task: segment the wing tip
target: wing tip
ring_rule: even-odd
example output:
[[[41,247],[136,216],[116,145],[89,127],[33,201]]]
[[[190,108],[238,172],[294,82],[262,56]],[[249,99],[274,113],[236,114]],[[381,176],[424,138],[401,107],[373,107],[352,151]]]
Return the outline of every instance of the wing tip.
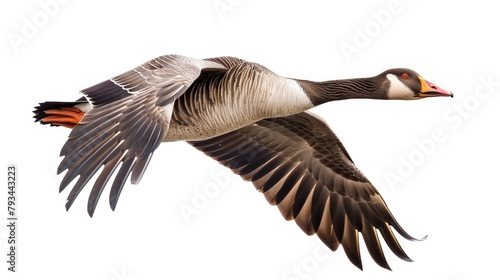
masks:
[[[95,208],[91,208],[93,209],[88,209],[87,212],[90,218],[92,218],[94,214],[95,210]]]
[[[361,259],[358,260],[360,261],[355,261],[349,258],[352,264],[357,267],[360,271],[361,271],[365,270],[363,269],[363,265]]]
[[[65,207],[66,211],[70,211],[69,210],[71,207],[73,203],[73,201],[69,199],[66,201]]]
[[[425,241],[428,237],[428,235],[425,235],[425,236],[419,239],[414,240],[416,241]]]
[[[110,199],[109,204],[110,202],[110,207],[112,211],[115,211],[117,205],[117,201],[119,200],[115,199]]]

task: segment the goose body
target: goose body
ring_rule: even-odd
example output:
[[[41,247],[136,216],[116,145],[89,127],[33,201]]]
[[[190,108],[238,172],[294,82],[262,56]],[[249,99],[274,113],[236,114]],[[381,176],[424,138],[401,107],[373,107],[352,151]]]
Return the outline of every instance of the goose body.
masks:
[[[191,140],[202,140],[226,133],[251,124],[261,119],[275,117],[286,116],[298,113],[314,107],[312,102],[297,81],[279,76],[260,65],[233,58],[213,59],[228,68],[227,72],[216,75],[192,85],[176,102],[167,134],[163,141]]]
[[[316,234],[334,252],[341,244],[351,262],[361,269],[358,233],[361,233],[372,258],[381,266],[388,269],[377,231],[396,255],[405,260],[410,260],[396,239],[392,229],[407,239],[416,240],[406,233],[394,218],[379,193],[355,165],[340,141],[322,119],[306,110],[327,102],[351,98],[396,99],[410,100],[433,96],[452,96],[451,92],[442,89],[420,77],[417,73],[409,69],[390,69],[374,77],[317,82],[281,77],[261,65],[231,57],[223,57],[200,60],[177,55],[167,55],[149,61],[131,70],[82,91],[83,97],[74,102],[42,102],[35,110],[35,119],[41,123],[73,128],[60,154],[64,156],[57,173],[67,171],[60,185],[61,192],[78,176],[65,204],[68,209],[86,184],[102,168],[92,188],[88,202],[88,212],[92,217],[100,196],[113,173],[117,173],[111,187],[109,201],[114,210],[127,177],[135,184],[139,182],[155,150],[161,142],[185,141],[232,170],[246,180],[250,180],[272,205],[277,205],[286,220],[293,219],[307,235]]]

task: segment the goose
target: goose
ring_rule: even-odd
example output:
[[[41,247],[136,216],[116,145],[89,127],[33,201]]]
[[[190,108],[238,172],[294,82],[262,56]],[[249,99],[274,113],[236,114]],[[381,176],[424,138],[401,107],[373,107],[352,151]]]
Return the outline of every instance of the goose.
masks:
[[[160,142],[185,141],[252,183],[258,191],[262,192],[269,203],[276,206],[286,220],[294,220],[307,235],[316,234],[327,247],[335,252],[341,244],[350,262],[362,270],[359,236],[361,234],[371,257],[379,266],[391,270],[382,250],[380,235],[393,253],[402,260],[411,261],[396,238],[394,230],[407,240],[424,240],[412,237],[400,226],[377,190],[356,166],[339,139],[322,119],[307,110],[330,101],[364,98],[369,99],[414,100],[430,97],[453,97],[452,93],[424,79],[413,70],[401,68],[391,69],[372,77],[319,82],[282,77],[259,64],[232,57],[199,59],[176,55],[164,55],[151,60],[122,74],[81,91],[83,97],[73,102],[42,102],[33,110],[35,122],[72,128],[68,138],[61,151],[62,160],[57,170],[58,174],[67,171],[59,185],[62,192],[74,179],[78,178],[68,196],[66,206],[67,211],[90,179],[102,168],[90,192],[87,211],[92,218],[101,194],[112,174],[117,173],[110,189],[109,204],[114,211],[122,189],[129,176],[132,184],[138,184]]]

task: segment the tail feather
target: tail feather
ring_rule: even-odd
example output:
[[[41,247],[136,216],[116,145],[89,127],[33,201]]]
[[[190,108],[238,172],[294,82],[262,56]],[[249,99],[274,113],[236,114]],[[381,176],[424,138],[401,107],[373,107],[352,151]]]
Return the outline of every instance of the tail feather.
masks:
[[[33,110],[35,122],[39,122],[42,124],[48,124],[52,126],[62,126],[72,128],[83,118],[85,112],[74,106],[80,105],[84,105],[89,102],[85,100],[80,99],[73,102],[67,102],[51,101],[39,103],[39,106],[36,106],[34,112]]]

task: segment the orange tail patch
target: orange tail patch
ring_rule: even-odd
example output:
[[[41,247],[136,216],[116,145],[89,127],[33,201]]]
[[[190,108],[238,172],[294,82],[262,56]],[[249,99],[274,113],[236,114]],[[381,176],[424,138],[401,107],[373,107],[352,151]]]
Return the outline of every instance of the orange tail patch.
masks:
[[[85,113],[78,109],[73,107],[67,107],[59,109],[53,109],[45,110],[44,112],[47,116],[40,120],[42,123],[46,123],[54,125],[63,126],[69,128],[74,128],[81,120],[84,117]]]

